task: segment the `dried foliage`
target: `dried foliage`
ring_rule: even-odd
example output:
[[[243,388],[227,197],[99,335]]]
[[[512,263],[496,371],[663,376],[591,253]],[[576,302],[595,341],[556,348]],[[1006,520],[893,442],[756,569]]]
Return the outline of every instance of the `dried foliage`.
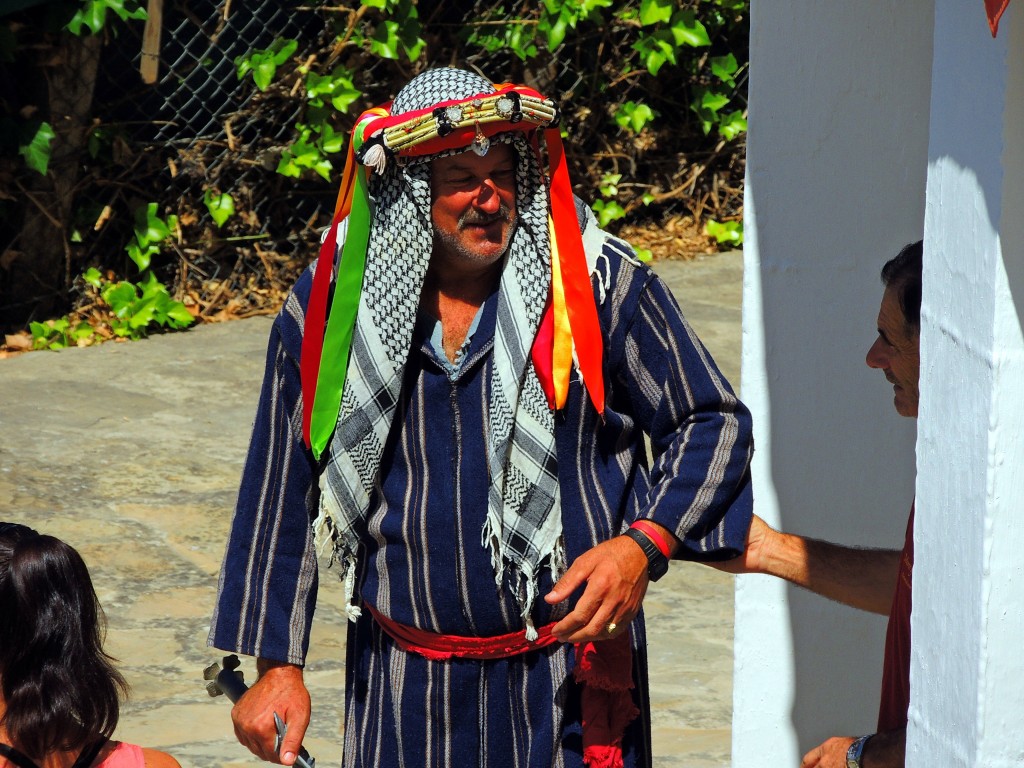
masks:
[[[102,328],[103,301],[79,276],[92,267],[114,279],[139,279],[137,256],[130,253],[137,210],[155,201],[172,234],[158,243],[147,266],[199,320],[214,321],[275,311],[287,289],[313,257],[333,203],[344,137],[361,110],[390,99],[407,80],[427,67],[451,65],[475,69],[493,80],[524,82],[562,102],[572,176],[581,197],[605,205],[610,226],[663,259],[714,248],[702,234],[704,218],[737,219],[741,215],[744,139],[746,39],[746,0],[593,0],[459,4],[434,0],[370,0],[336,5],[218,0],[164,0],[157,48],[143,21],[110,19],[97,34],[75,37],[61,27],[81,3],[67,0],[0,17],[0,95],[5,111],[0,140],[0,331],[66,313]],[[28,162],[42,122],[53,127],[45,173]],[[678,43],[693,21],[707,34],[707,44]],[[654,44],[675,34],[670,60],[657,63]],[[140,72],[156,62],[155,82],[144,83]],[[129,8],[132,0],[94,0]]]

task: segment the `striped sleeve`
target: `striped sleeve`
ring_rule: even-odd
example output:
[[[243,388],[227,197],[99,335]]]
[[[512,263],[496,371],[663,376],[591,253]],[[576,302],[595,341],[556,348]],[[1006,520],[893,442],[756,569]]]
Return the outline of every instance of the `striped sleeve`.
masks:
[[[686,320],[663,280],[643,268],[635,277],[647,273],[641,290],[626,306],[634,308],[623,332],[622,373],[633,411],[650,436],[654,461],[646,497],[638,500],[637,517],[653,520],[674,532],[682,545],[678,557],[689,559],[727,559],[742,552],[752,513],[750,466],[753,449],[751,418]],[[625,263],[622,269],[634,269]]]
[[[217,601],[208,644],[221,649],[301,665],[307,651],[317,588],[317,565],[309,516],[316,503],[315,462],[303,443],[301,433],[301,386],[299,368],[304,299],[309,295],[309,272],[299,281],[273,325],[260,398],[220,576]]]

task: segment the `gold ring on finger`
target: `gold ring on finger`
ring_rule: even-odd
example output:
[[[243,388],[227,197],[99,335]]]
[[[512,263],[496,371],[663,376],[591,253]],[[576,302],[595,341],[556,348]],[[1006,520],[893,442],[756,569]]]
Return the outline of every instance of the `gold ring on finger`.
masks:
[[[617,625],[615,622],[611,622],[606,625],[606,631],[609,636],[613,635],[617,629]]]

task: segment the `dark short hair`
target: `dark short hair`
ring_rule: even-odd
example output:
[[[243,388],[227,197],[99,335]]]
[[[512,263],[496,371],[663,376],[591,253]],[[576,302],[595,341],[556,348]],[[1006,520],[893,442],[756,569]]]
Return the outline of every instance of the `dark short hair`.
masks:
[[[0,522],[0,687],[7,709],[2,722],[13,746],[40,761],[55,750],[80,750],[100,736],[112,736],[118,721],[120,696],[128,691],[126,682],[102,648],[105,621],[85,563],[74,548],[53,536],[41,535],[25,525]]]
[[[892,288],[897,291],[900,305],[906,324],[915,331],[920,330],[920,312],[922,297],[923,240],[903,246],[900,252],[883,266],[881,272],[881,279],[886,288]]]

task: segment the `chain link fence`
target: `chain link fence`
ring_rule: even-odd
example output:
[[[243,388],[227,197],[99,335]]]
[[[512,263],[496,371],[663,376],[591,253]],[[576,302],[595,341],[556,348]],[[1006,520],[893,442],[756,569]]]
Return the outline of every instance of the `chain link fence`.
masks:
[[[631,220],[738,212],[742,203],[743,144],[704,136],[694,123],[682,74],[647,79],[621,69],[631,52],[629,37],[615,37],[599,25],[580,25],[556,52],[535,49],[525,60],[509,42],[523,26],[535,25],[539,12],[532,1],[458,3],[422,0],[416,5],[426,51],[413,61],[382,58],[349,38],[367,9],[357,2],[315,7],[277,0],[149,0],[150,23],[109,21],[100,40],[72,40],[37,20],[62,6],[55,1],[0,19],[31,55],[0,63],[1,96],[8,115],[48,114],[57,134],[50,172],[43,180],[7,156],[0,159],[0,184],[32,192],[30,196],[0,195],[0,325],[11,326],[67,309],[78,275],[91,265],[123,277],[135,270],[123,250],[132,233],[134,211],[156,201],[161,215],[176,214],[179,222],[172,244],[152,263],[156,274],[203,318],[216,319],[274,310],[286,288],[315,255],[320,227],[327,223],[342,162],[336,154],[331,182],[309,172],[290,179],[276,170],[308,108],[302,73],[345,66],[362,96],[346,111],[330,115],[336,131],[347,132],[360,110],[391,99],[402,85],[427,66],[458,66],[475,70],[495,81],[524,82],[563,104],[571,174],[582,197],[594,201],[608,175],[622,174],[615,193]],[[297,50],[264,91],[237,75],[236,59],[272,45],[278,37],[296,40]],[[636,134],[615,125],[614,110],[633,99],[649,104],[662,119]],[[62,67],[81,80],[76,111],[54,104],[55,71]],[[231,195],[235,213],[220,227],[214,222],[203,198],[210,193]],[[88,66],[73,64],[93,48],[98,61]],[[151,72],[149,85],[139,73],[144,68]]]

